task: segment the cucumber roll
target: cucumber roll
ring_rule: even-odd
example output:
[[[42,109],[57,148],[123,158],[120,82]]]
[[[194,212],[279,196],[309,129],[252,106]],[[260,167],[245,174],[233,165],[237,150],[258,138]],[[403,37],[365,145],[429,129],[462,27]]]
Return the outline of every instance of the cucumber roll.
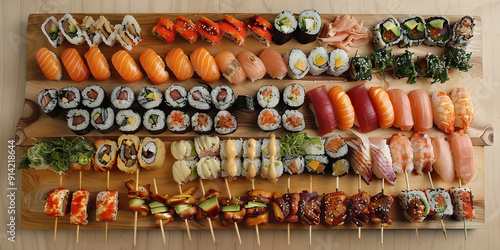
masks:
[[[232,88],[227,85],[222,85],[217,87],[211,91],[211,98],[212,102],[217,109],[220,110],[227,110],[231,108],[235,102],[235,97]]]
[[[70,109],[66,115],[67,123],[68,127],[76,134],[80,135],[84,135],[90,132],[91,131],[90,120],[90,115],[88,111],[84,109]]]
[[[141,106],[142,107],[147,110],[149,109],[158,108],[162,102],[163,96],[161,92],[158,88],[154,87],[144,87],[139,93],[137,98],[138,102]]]
[[[449,80],[448,73],[448,68],[446,65],[445,59],[442,57],[438,57],[433,54],[428,54],[418,62],[419,69],[419,73],[425,77],[432,78],[431,84],[438,82],[443,83]]]
[[[62,107],[58,105],[58,91],[55,89],[44,89],[39,93],[38,98],[38,103],[44,113],[52,117],[57,117],[60,113],[62,111]]]
[[[82,104],[86,107],[92,109],[99,107],[106,106],[109,104],[109,99],[106,94],[105,90],[100,86],[96,85],[90,85],[85,88],[81,93],[82,97]]]
[[[469,15],[467,15],[458,20],[453,26],[451,30],[451,38],[448,44],[448,46],[452,47],[456,47],[465,48],[470,42],[473,36],[473,34],[475,27],[474,17]]]
[[[289,174],[292,175],[297,174],[301,174],[304,170],[305,166],[303,157],[293,156],[285,156],[283,159],[284,171]]]
[[[117,109],[121,110],[128,109],[135,109],[137,106],[137,102],[136,104],[135,100],[136,99],[134,91],[129,87],[116,86],[113,90],[110,97],[111,97],[111,102],[113,106]]]
[[[166,131],[167,127],[165,123],[166,119],[166,116],[163,110],[157,109],[150,109],[145,112],[143,116],[143,125],[149,133],[157,135]]]
[[[236,117],[227,111],[219,111],[216,115],[214,119],[214,128],[215,132],[221,135],[226,135],[234,133],[237,129],[238,125]]]
[[[289,41],[297,27],[297,21],[294,15],[289,11],[285,10],[278,14],[279,15],[275,18],[274,23],[275,32],[272,38],[272,39],[276,44],[281,45]]]
[[[81,100],[81,94],[79,89],[75,87],[69,86],[71,87],[64,87],[59,90],[58,95],[58,100],[59,106],[63,108],[64,109],[72,109],[77,108],[80,106]]]
[[[167,117],[167,125],[170,132],[177,134],[183,134],[189,131],[190,127],[190,119],[187,113],[184,112],[179,110],[173,110]]]
[[[58,21],[59,29],[62,33],[62,34],[66,39],[69,42],[74,45],[80,45],[84,43],[85,39],[79,23],[73,18],[71,14],[67,13]]]
[[[265,109],[266,108],[274,108],[279,104],[280,98],[280,94],[279,89],[275,86],[270,85],[266,85],[261,87],[260,87],[257,93],[256,98],[259,105],[260,106]]]
[[[187,92],[185,88],[179,85],[172,85],[168,87],[168,88],[165,92],[165,102],[167,106],[173,109],[182,109],[186,106],[188,102],[187,97]]]
[[[399,47],[403,48],[404,47],[418,46],[426,39],[428,35],[428,31],[426,28],[426,24],[425,20],[421,17],[411,17],[400,19],[402,33],[402,38],[399,43]]]
[[[264,109],[259,113],[258,117],[257,122],[260,129],[266,132],[270,132],[279,129],[281,126],[281,117],[276,109]]]
[[[92,110],[91,115],[91,119],[90,121],[92,126],[101,133],[105,134],[108,133],[112,132],[115,128],[115,114],[112,108],[111,107],[103,108],[105,107],[96,108]]]
[[[316,47],[309,53],[308,60],[310,67],[309,73],[314,76],[319,75],[327,71],[329,58],[328,54],[325,48],[323,47]]]
[[[430,46],[445,46],[449,42],[451,37],[450,24],[448,18],[440,16],[431,17],[426,20],[426,29],[428,33],[428,37],[423,43]]]
[[[310,9],[302,11],[299,15],[298,20],[298,24],[299,28],[296,33],[297,40],[303,44],[307,44],[312,42],[316,40],[316,38],[320,31],[322,24],[321,16],[318,11]]]
[[[379,48],[375,48],[369,56],[372,64],[372,68],[379,72],[383,74],[386,69],[392,69],[393,67],[392,54],[392,49]]]
[[[328,157],[324,155],[306,155],[304,159],[305,161],[306,170],[310,173],[319,174],[324,174],[329,161],[328,162]]]
[[[329,59],[329,63],[327,71],[328,74],[333,75],[338,77],[349,69],[349,56],[345,50],[341,49],[335,49],[330,52]]]
[[[282,122],[283,126],[287,131],[294,132],[299,132],[305,129],[305,122],[303,114],[300,111],[296,110],[286,110],[283,115],[282,118]]]
[[[197,110],[203,111],[207,111],[211,109],[212,105],[210,92],[205,87],[201,86],[195,86],[189,91],[188,98],[188,102],[190,106]]]
[[[120,110],[116,115],[116,123],[119,127],[119,129],[122,133],[129,134],[133,134],[137,132],[141,129],[141,118],[140,114],[129,109],[130,110]]]
[[[309,71],[310,67],[307,61],[307,57],[302,50],[298,49],[292,49],[292,50],[288,52],[284,55],[284,59],[285,61],[288,65],[289,70],[288,71],[288,76],[293,79],[300,79],[304,77]]]
[[[43,23],[41,27],[41,29],[43,33],[47,38],[47,39],[51,45],[55,48],[59,47],[64,41],[64,37],[59,27],[57,19],[53,16],[49,16]]]
[[[253,97],[245,95],[238,95],[237,102],[237,108],[238,110],[255,111],[255,101]]]
[[[355,55],[351,60],[350,71],[350,76],[353,80],[357,81],[362,80],[368,80],[368,81],[372,79],[372,65],[370,60],[368,56],[359,56]]]
[[[201,135],[206,134],[210,134],[213,128],[213,120],[209,115],[205,113],[197,112],[191,118],[191,122],[192,128],[196,133]]]
[[[303,86],[299,84],[295,83],[286,86],[283,92],[283,100],[286,106],[291,109],[297,109],[301,107],[304,103],[305,99],[305,91]]]
[[[394,76],[399,79],[406,78],[408,78],[408,83],[412,84],[416,83],[416,79],[417,75],[414,58],[414,53],[410,52],[407,50],[405,50],[405,53],[394,56]]]
[[[399,43],[402,39],[401,28],[399,23],[394,17],[390,16],[390,17],[382,21],[373,27],[372,31],[373,33],[373,40],[375,47],[381,48],[385,48],[390,47]]]

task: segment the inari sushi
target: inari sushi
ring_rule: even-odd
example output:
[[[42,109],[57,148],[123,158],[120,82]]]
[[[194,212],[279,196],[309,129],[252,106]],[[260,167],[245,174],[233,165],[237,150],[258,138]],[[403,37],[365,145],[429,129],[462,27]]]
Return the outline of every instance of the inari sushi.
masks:
[[[43,73],[48,80],[60,80],[62,76],[62,71],[60,62],[56,55],[45,47],[43,47],[37,51],[36,55],[36,59]]]
[[[109,79],[110,75],[109,65],[106,59],[101,52],[97,46],[92,46],[85,54],[84,56],[86,59],[88,65],[92,74],[95,79],[100,81],[104,81]]]
[[[65,50],[62,54],[61,59],[69,75],[73,81],[77,82],[81,82],[87,80],[90,75],[90,72],[80,56],[76,49],[72,48],[70,48]]]
[[[265,49],[264,49],[259,56],[259,58],[264,64],[266,66],[267,72],[273,79],[277,79],[281,80],[282,79],[286,76],[288,72],[288,68],[286,63],[282,56],[274,49],[270,47]]]
[[[174,24],[174,28],[181,36],[192,44],[194,44],[198,38],[199,34],[194,24],[190,20],[183,16],[178,16]]]
[[[256,55],[249,51],[244,51],[238,55],[238,60],[242,66],[245,72],[252,82],[256,80],[262,79],[265,76],[266,72],[266,68],[263,62]]]
[[[117,144],[115,141],[104,139],[99,139],[94,143],[96,148],[96,152],[92,160],[93,166],[95,171],[100,172],[105,172],[111,170],[115,166],[117,153]]]
[[[117,35],[117,40],[119,41],[123,48],[127,49],[128,51],[132,50],[136,46],[137,46],[140,41],[142,41],[142,31],[140,25],[132,15],[126,15],[123,19],[122,23],[115,25],[115,31]]]
[[[198,31],[202,39],[207,42],[214,46],[218,44],[222,38],[222,33],[220,29],[218,24],[207,18],[203,16],[196,22],[195,27]]]
[[[165,159],[166,151],[164,143],[159,139],[155,138],[145,137],[141,142],[138,153],[138,157],[139,163],[141,167],[147,170],[152,170],[160,168],[163,164]]]
[[[169,44],[173,42],[177,34],[174,27],[174,23],[168,19],[163,17],[160,17],[157,22],[155,26],[152,29],[152,33],[159,38],[165,42]]]
[[[135,173],[139,166],[138,161],[138,153],[139,149],[140,141],[139,137],[132,135],[121,135],[118,139],[118,145],[117,158],[118,156],[117,166],[119,169],[127,174]]]
[[[233,53],[229,51],[222,51],[215,56],[215,60],[222,74],[230,83],[237,84],[241,83],[245,80],[247,76],[240,63]]]
[[[245,40],[247,36],[247,32],[245,26],[245,24],[241,21],[231,16],[227,15],[225,15],[223,19],[218,23],[219,26],[221,31],[223,32],[223,36],[228,38],[233,41],[239,46],[243,46]]]
[[[107,45],[111,47],[113,47],[116,41],[116,35],[114,27],[104,16],[100,16],[98,20],[96,22],[96,28],[98,32],[101,36],[102,41]]]
[[[181,48],[172,48],[168,53],[165,59],[167,65],[179,81],[184,81],[189,79],[194,75],[194,70],[192,65],[187,56]]]
[[[112,63],[115,68],[124,80],[130,82],[134,82],[138,81],[144,77],[143,73],[140,70],[137,64],[131,56],[124,50],[120,50],[113,54],[112,59]]]
[[[148,48],[141,54],[140,59],[141,64],[143,68],[146,72],[150,79],[153,84],[161,84],[169,80],[169,75],[165,68],[165,64],[160,56],[153,50]]]
[[[309,72],[310,68],[307,58],[307,57],[302,50],[298,49],[292,49],[292,50],[288,52],[284,55],[284,59],[285,61],[288,65],[288,76],[293,79],[300,79],[302,78]]]
[[[248,31],[248,34],[256,39],[260,42],[264,44],[269,47],[273,34],[273,28],[271,23],[265,19],[257,15],[254,15],[248,19],[245,23],[246,26]]]
[[[73,18],[71,14],[67,13],[58,21],[59,29],[62,33],[62,34],[66,39],[69,42],[74,45],[80,45],[84,43],[85,39],[82,32],[80,24]]]
[[[194,69],[201,79],[203,81],[210,83],[217,81],[220,77],[220,73],[215,60],[210,54],[204,47],[200,47],[192,52],[190,55],[190,60]]]
[[[82,33],[89,47],[97,46],[102,42],[102,38],[101,34],[97,31],[96,26],[97,22],[90,16],[87,16],[83,19],[82,24]]]
[[[51,45],[55,48],[59,47],[64,41],[64,36],[63,36],[58,24],[57,19],[53,16],[49,16],[44,22],[41,27],[43,33],[47,38],[47,39]]]

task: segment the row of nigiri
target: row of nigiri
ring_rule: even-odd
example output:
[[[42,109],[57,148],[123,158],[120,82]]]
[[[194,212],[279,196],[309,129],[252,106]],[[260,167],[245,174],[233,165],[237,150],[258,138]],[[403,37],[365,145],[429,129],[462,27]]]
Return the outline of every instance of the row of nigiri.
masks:
[[[384,128],[395,127],[407,132],[413,128],[419,132],[425,132],[432,128],[433,123],[444,132],[450,134],[455,131],[464,133],[471,124],[474,116],[472,99],[467,91],[463,88],[455,88],[449,97],[444,91],[435,91],[430,99],[426,91],[421,89],[413,90],[407,94],[400,89],[385,90],[381,87],[372,87],[367,91],[363,83],[345,93],[340,86],[334,86],[327,94],[325,86],[319,87],[306,93],[311,101],[316,118],[320,136],[330,133],[338,126],[341,130],[348,130],[357,124],[361,132],[367,133],[379,127]]]

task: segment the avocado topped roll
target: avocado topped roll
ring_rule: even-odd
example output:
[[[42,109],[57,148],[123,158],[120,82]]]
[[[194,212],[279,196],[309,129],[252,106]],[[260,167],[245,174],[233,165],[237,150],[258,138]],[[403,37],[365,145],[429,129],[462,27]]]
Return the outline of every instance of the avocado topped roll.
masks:
[[[73,15],[66,13],[59,21],[59,28],[62,32],[63,35],[71,44],[76,45],[80,45],[84,43],[85,41],[82,30],[81,31],[80,24],[71,16]]]
[[[426,29],[428,33],[428,37],[423,43],[430,46],[445,46],[450,40],[450,23],[447,17],[436,16],[426,19]]]
[[[475,26],[474,17],[473,17],[469,15],[463,17],[456,22],[451,30],[451,39],[448,44],[448,46],[452,47],[456,47],[465,48],[470,42],[473,36],[473,34]]]
[[[418,46],[427,38],[428,34],[425,21],[422,17],[411,17],[400,19],[402,34],[402,39],[399,43],[399,47],[403,48],[404,47]]]
[[[390,47],[400,42],[402,38],[401,32],[401,28],[399,23],[394,17],[390,16],[390,17],[375,25],[372,31],[373,33],[373,40],[375,47],[381,47],[385,48]]]
[[[47,38],[47,39],[51,45],[55,48],[59,47],[64,41],[64,37],[59,27],[57,19],[53,16],[49,16],[42,25],[41,28],[43,33]]]

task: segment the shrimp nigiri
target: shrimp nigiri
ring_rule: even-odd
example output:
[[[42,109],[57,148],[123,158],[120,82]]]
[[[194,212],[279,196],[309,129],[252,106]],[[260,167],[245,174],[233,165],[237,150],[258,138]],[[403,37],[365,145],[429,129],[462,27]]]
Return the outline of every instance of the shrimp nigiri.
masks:
[[[245,72],[252,82],[256,80],[260,79],[264,77],[266,73],[266,68],[262,61],[254,54],[252,52],[248,51],[244,51],[238,55],[238,60],[242,66]]]
[[[370,99],[373,105],[378,118],[379,124],[381,128],[388,128],[393,126],[395,117],[394,113],[394,109],[389,97],[388,93],[381,87],[370,87],[369,93]]]
[[[455,179],[455,175],[453,165],[453,159],[449,143],[445,139],[445,138],[442,134],[438,134],[433,138],[431,139],[434,151],[436,161],[434,162],[433,167],[437,174],[441,176],[445,182],[450,183]]]
[[[453,102],[455,113],[455,131],[461,130],[466,131],[472,122],[474,114],[473,111],[473,104],[470,96],[468,92],[463,88],[455,88],[451,94],[451,99]]]
[[[50,80],[60,80],[62,76],[62,72],[60,62],[56,55],[45,47],[43,47],[37,51],[36,55],[36,59],[43,73],[49,81]]]
[[[433,124],[433,117],[431,104],[430,99],[428,94],[425,90],[421,89],[417,89],[409,92],[408,95],[412,109],[412,115],[414,122],[414,129],[419,132],[425,132],[432,128]]]
[[[424,172],[430,172],[433,170],[432,166],[435,161],[434,152],[431,140],[429,136],[424,132],[415,132],[410,138],[410,140],[414,154],[413,161],[415,170],[417,174],[421,174]]]
[[[93,46],[85,53],[84,57],[86,58],[87,62],[88,65],[93,76],[96,80],[103,81],[109,79],[110,75],[109,65],[106,59],[97,46]]]
[[[410,172],[414,169],[413,158],[413,150],[409,139],[405,136],[399,133],[392,135],[389,143],[391,155],[393,163],[393,168],[396,173]]]
[[[463,184],[467,184],[474,176],[474,149],[471,140],[467,134],[454,132],[448,138],[451,146],[451,150],[453,155],[455,172],[457,177],[461,180]]]
[[[189,60],[187,56],[181,48],[172,48],[168,53],[165,59],[167,65],[179,81],[184,81],[189,79],[193,76],[194,72],[193,67]]]
[[[437,91],[432,94],[431,101],[433,113],[433,120],[437,127],[441,129],[444,133],[450,134],[454,131],[455,117],[455,112],[453,103],[448,95],[443,91]]]
[[[69,48],[64,51],[61,57],[63,63],[68,73],[72,80],[76,82],[80,82],[84,81],[88,79],[90,75],[90,72],[79,54],[76,49],[72,48]]]
[[[335,86],[331,88],[328,94],[331,102],[334,108],[335,117],[338,119],[338,127],[343,130],[348,130],[352,128],[354,123],[355,117],[355,113],[354,108],[348,95],[344,92],[340,86]]]
[[[124,50],[120,50],[113,54],[112,59],[112,63],[115,68],[122,77],[125,80],[129,82],[135,82],[143,78],[144,76],[140,70],[137,64],[134,60],[129,53]]]
[[[286,76],[288,72],[288,68],[285,61],[281,55],[274,49],[270,47],[269,47],[265,49],[264,49],[259,56],[259,57],[266,67],[267,71],[267,72],[272,78],[281,80],[282,79]]]
[[[411,105],[407,94],[403,90],[399,89],[392,89],[387,91],[388,95],[394,108],[395,119],[394,122],[394,127],[399,128],[404,131],[410,131],[414,124],[414,121],[412,115]]]
[[[160,56],[153,50],[148,48],[141,54],[140,58],[140,62],[143,68],[146,72],[150,79],[153,84],[160,84],[165,82],[169,80],[169,75],[165,68],[165,64]]]
[[[217,81],[220,77],[220,73],[215,60],[210,54],[204,47],[200,47],[193,51],[190,55],[190,60],[192,64],[194,69],[203,81],[210,83]]]
[[[246,74],[241,65],[232,52],[228,51],[223,51],[216,55],[215,60],[219,68],[223,75],[229,82],[234,84],[238,84],[242,82],[247,78]]]

